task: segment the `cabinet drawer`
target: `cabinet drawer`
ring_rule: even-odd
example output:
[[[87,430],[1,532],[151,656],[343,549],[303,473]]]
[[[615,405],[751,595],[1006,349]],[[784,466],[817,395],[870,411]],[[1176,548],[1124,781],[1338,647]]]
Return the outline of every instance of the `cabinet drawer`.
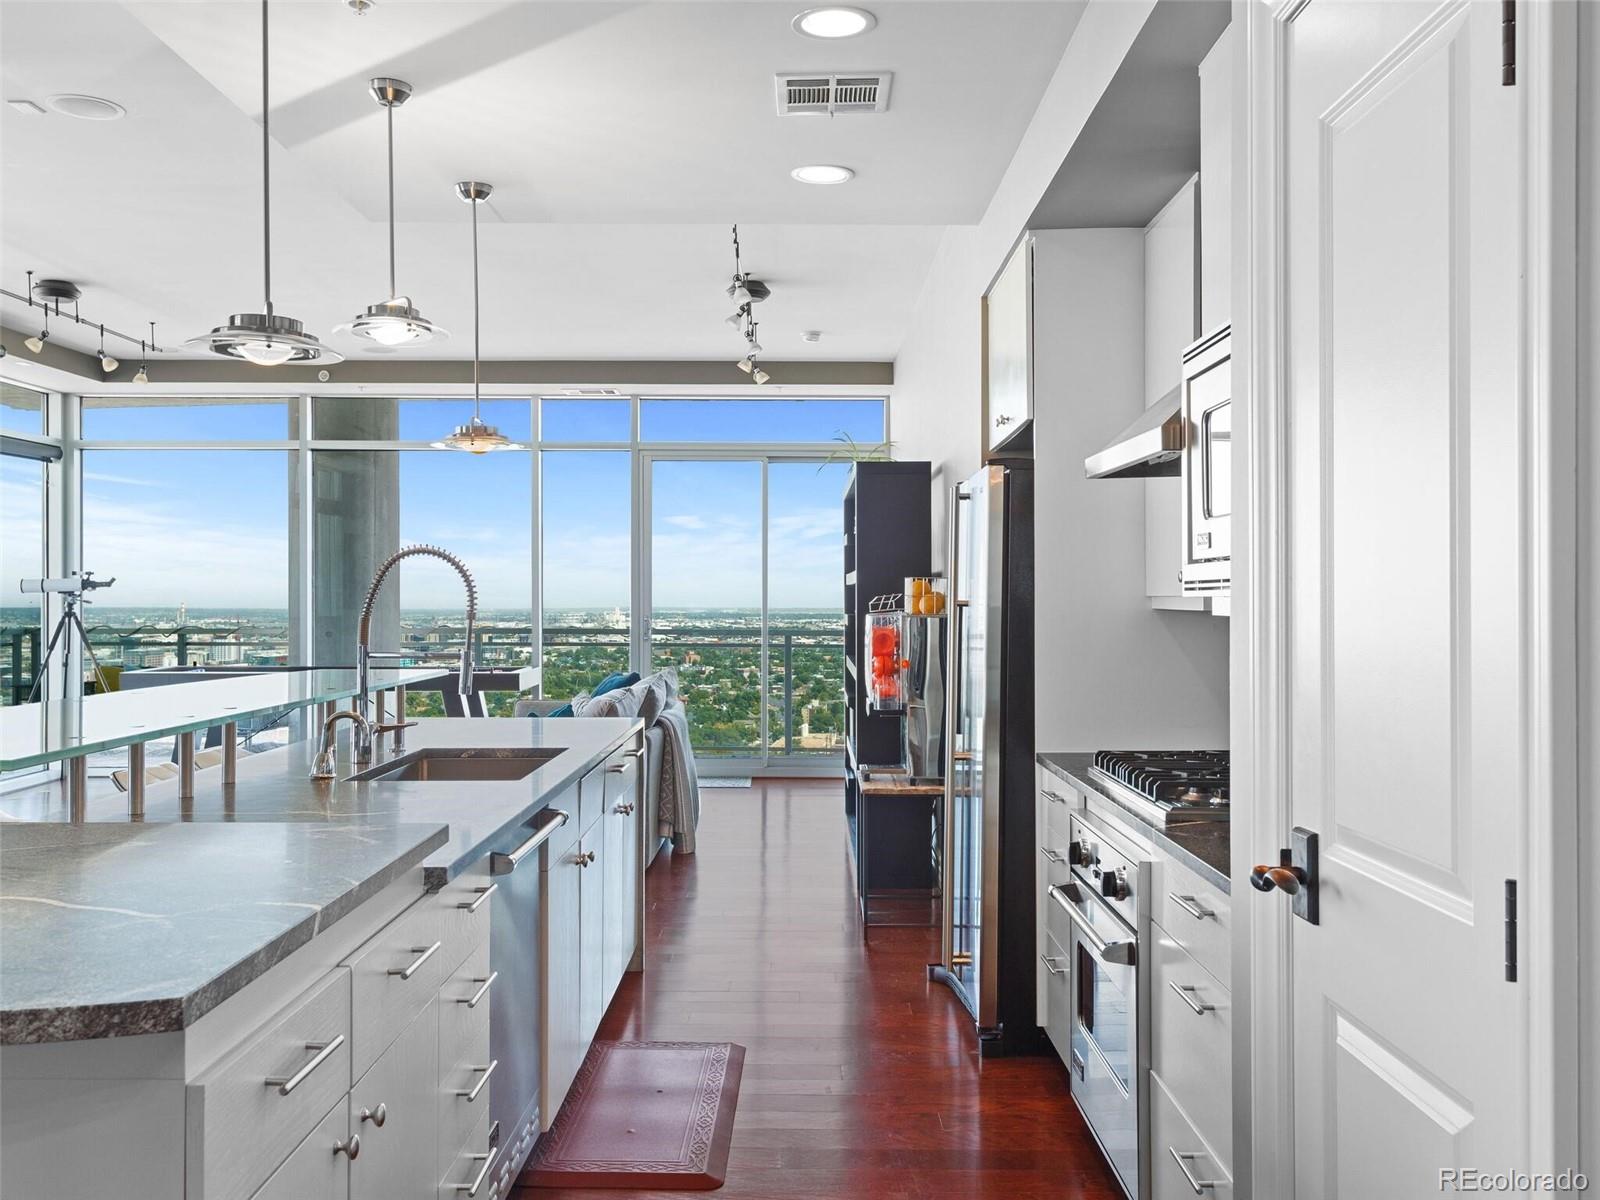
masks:
[[[1041,843],[1050,845],[1058,849],[1064,854],[1071,837],[1069,822],[1069,815],[1079,808],[1076,791],[1058,777],[1041,769],[1039,773],[1039,795],[1042,817],[1040,829]]]
[[[498,982],[490,983],[490,948],[487,942],[472,952],[441,988],[439,1022],[439,1167],[441,1175],[447,1171],[490,1103],[494,1085],[492,1081],[479,1088],[491,1063],[490,1024],[492,993]]]
[[[486,1108],[461,1150],[455,1157],[442,1177],[438,1192],[438,1200],[487,1200],[492,1191],[496,1162],[501,1154],[498,1148],[491,1150],[488,1144],[490,1125],[489,1115]]]
[[[334,1148],[348,1143],[348,1116],[343,1097],[336,1105],[254,1195],[253,1200],[346,1200],[349,1186],[349,1160],[346,1154]]]
[[[441,971],[447,976],[480,944],[488,940],[493,905],[492,892],[497,882],[489,873],[489,859],[486,855],[480,862],[441,889],[432,900],[443,913],[443,947],[441,951]],[[534,863],[524,865],[525,870],[535,869]]]
[[[1159,1076],[1152,1072],[1150,1092],[1151,1200],[1192,1200],[1196,1196],[1208,1197],[1212,1200],[1231,1200],[1233,1193],[1232,1181],[1212,1150],[1184,1114]]]
[[[1154,906],[1151,917],[1203,967],[1219,980],[1231,984],[1231,930],[1230,897],[1203,880],[1194,872],[1164,855],[1158,857],[1153,875]]]
[[[187,1194],[190,1200],[221,1200],[248,1196],[279,1166],[337,1102],[341,1108],[351,1081],[351,986],[349,973],[341,967],[294,1002],[271,1026],[187,1086],[186,1102]]]
[[[352,1074],[359,1079],[437,993],[443,977],[442,951],[445,918],[436,896],[424,896],[371,939],[348,962],[352,972]]]
[[[1041,1023],[1062,1061],[1068,1064],[1071,1060],[1071,960],[1068,952],[1048,931],[1044,939],[1045,949],[1039,969],[1046,977],[1044,992],[1046,1006]]]
[[[631,739],[626,745],[607,758],[604,768],[604,812],[609,815],[617,802],[625,802],[638,783],[645,751],[643,744],[636,739]]]
[[[1151,1068],[1161,1075],[1176,1101],[1219,1155],[1224,1168],[1231,1167],[1231,996],[1229,991],[1185,953],[1173,939],[1157,927],[1152,927],[1155,961],[1151,990]]]
[[[578,785],[578,810],[573,815],[577,830],[580,835],[587,831],[603,812],[606,792],[606,783],[609,767],[620,760],[620,750],[609,756],[583,776]]]

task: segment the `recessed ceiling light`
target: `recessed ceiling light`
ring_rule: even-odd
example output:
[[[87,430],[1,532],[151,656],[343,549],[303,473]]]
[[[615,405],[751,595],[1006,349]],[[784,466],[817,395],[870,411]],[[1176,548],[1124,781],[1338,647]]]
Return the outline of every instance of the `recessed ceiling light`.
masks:
[[[834,185],[846,182],[853,178],[855,171],[845,166],[817,164],[798,167],[791,171],[791,177],[799,182],[816,185]]]
[[[804,11],[794,18],[791,26],[800,34],[821,39],[836,39],[852,37],[869,31],[876,26],[876,16],[865,10],[852,7],[823,7]]]
[[[101,121],[114,120],[123,117],[126,111],[121,105],[106,99],[87,95],[73,94],[62,94],[49,97],[48,104],[58,113],[80,119]]]

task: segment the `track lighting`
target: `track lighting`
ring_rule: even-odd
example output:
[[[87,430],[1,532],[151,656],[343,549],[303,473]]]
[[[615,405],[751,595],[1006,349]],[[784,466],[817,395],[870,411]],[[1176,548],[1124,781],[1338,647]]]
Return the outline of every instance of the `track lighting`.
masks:
[[[745,283],[741,281],[736,283],[732,297],[737,304],[742,305],[749,304],[752,300],[752,296]]]
[[[733,328],[738,329],[743,322],[746,314],[742,307],[738,310],[731,314],[725,319],[724,323]]]
[[[141,359],[139,368],[133,377],[132,382],[142,385],[149,383],[146,358],[147,354],[145,341],[141,338]],[[149,346],[155,346],[154,329],[154,324],[153,320],[150,324],[150,333]]]
[[[393,118],[395,110],[409,100],[413,90],[410,84],[396,78],[381,77],[370,80],[369,92],[385,110],[387,119],[390,299],[367,308],[350,322],[335,329],[335,333],[350,333],[387,348],[420,345],[448,335],[413,307],[409,298],[398,294],[396,288],[395,251],[394,160]]]
[[[756,384],[763,385],[769,382],[771,377],[767,372],[759,368],[753,371],[752,376]]]
[[[105,331],[103,323],[100,327],[100,345],[97,355],[103,373],[110,374],[119,368],[119,360],[105,352],[104,341]]]
[[[763,348],[758,341],[751,337],[748,343],[747,350],[749,355],[753,356],[761,353]]]
[[[755,366],[753,360],[747,357],[741,360],[736,364],[740,370],[748,374],[753,373]]]
[[[269,46],[268,0],[261,0],[262,49],[262,145],[264,312],[232,314],[225,324],[189,341],[186,345],[231,358],[242,359],[260,366],[273,366],[288,363],[332,363],[342,361],[343,356],[325,346],[315,336],[305,333],[301,321],[275,314],[271,296],[270,152]]]
[[[41,330],[39,334],[26,339],[24,344],[31,352],[37,355],[43,352],[45,341],[49,338],[48,321],[48,311],[47,311],[45,328]]]

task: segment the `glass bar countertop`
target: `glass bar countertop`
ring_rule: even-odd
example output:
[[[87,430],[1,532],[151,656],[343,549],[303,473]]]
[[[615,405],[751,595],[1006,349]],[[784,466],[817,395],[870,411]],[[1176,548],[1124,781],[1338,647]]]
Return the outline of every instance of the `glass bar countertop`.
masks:
[[[356,672],[344,668],[276,672],[124,690],[80,698],[0,708],[0,772],[40,765],[292,709],[349,698],[357,694]],[[433,680],[450,673],[448,668],[373,668],[369,679],[374,692]]]

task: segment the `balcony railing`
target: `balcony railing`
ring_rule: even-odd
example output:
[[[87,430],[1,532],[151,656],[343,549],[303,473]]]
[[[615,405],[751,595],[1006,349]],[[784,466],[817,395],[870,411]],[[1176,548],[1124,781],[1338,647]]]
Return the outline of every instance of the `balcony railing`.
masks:
[[[652,630],[652,668],[677,667],[681,693],[690,711],[690,734],[697,754],[746,757],[828,757],[842,755],[844,706],[842,630],[770,627],[767,634],[769,681],[764,696],[761,684],[761,631],[757,626],[671,625],[658,621]],[[547,626],[544,631],[544,695],[553,699],[566,698],[588,688],[610,671],[627,671],[630,658],[628,630],[578,626]],[[765,744],[762,739],[763,708],[768,719]]]

